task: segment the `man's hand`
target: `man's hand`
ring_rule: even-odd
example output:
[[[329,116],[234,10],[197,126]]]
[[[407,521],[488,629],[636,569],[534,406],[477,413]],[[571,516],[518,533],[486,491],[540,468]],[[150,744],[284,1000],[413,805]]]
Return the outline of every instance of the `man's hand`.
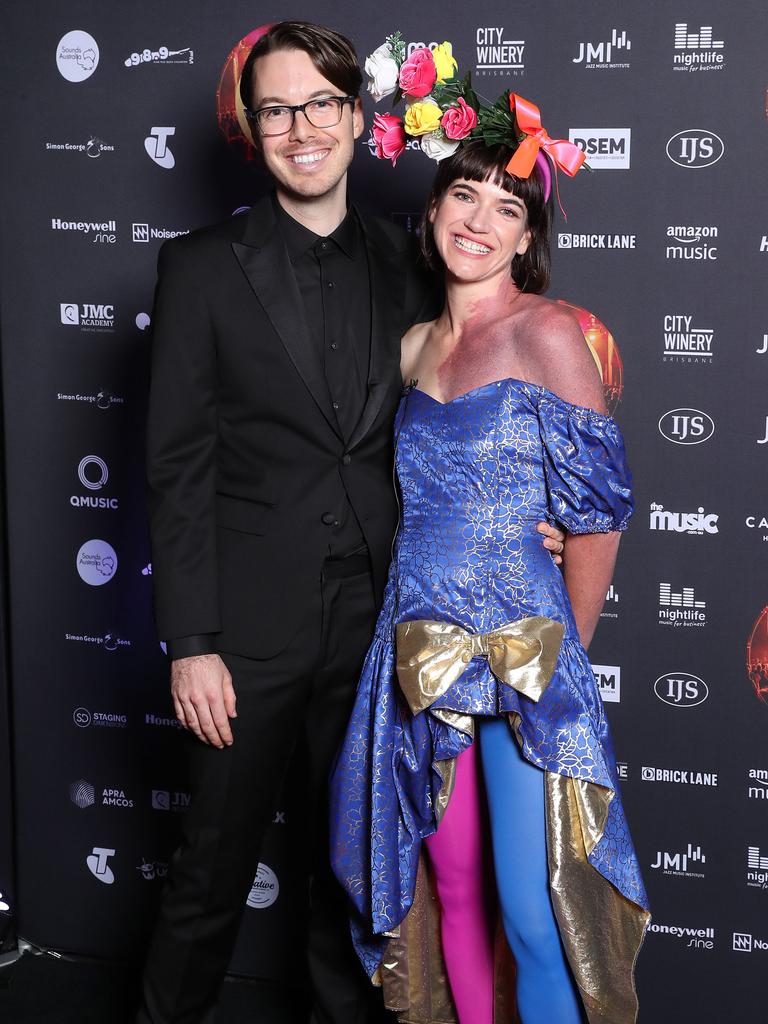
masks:
[[[543,546],[552,553],[553,559],[556,565],[562,565],[562,560],[561,555],[564,549],[565,533],[556,527],[551,526],[547,523],[542,521],[537,526],[537,531],[544,536]]]
[[[203,742],[221,749],[232,744],[233,740],[229,719],[236,717],[236,699],[231,676],[218,654],[209,654],[173,660],[171,667],[171,690],[177,717],[182,726],[192,731]]]

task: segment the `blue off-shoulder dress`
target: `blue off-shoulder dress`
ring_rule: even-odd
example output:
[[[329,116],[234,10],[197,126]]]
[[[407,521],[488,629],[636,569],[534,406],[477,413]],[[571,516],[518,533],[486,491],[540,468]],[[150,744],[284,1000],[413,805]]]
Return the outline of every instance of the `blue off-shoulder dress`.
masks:
[[[649,920],[647,900],[621,800],[610,730],[590,663],[579,638],[564,581],[535,527],[543,518],[561,524],[574,534],[625,530],[632,511],[630,479],[619,429],[611,418],[569,403],[541,386],[510,378],[482,386],[444,404],[413,387],[403,398],[396,419],[396,466],[401,498],[401,517],[385,599],[362,673],[353,713],[331,781],[332,860],[335,873],[352,900],[352,938],[368,975],[384,984],[387,1004],[401,1013],[401,1021],[451,1021],[450,999],[434,991],[434,981],[445,975],[426,960],[439,959],[434,927],[425,922],[435,903],[420,859],[422,840],[434,832],[449,794],[455,757],[473,741],[473,715],[508,715],[524,757],[544,772],[551,895],[563,942],[591,1024],[624,1024],[637,1018],[633,966]],[[522,644],[549,661],[537,693],[497,675],[487,649],[470,648],[448,688],[435,687],[419,701],[400,687],[396,641],[407,624],[425,622],[455,626],[471,638],[520,629]]]

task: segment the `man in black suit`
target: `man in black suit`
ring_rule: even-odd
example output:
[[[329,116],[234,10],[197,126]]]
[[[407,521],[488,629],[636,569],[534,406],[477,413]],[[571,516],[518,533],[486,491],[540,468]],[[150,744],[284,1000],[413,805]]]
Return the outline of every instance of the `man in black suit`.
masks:
[[[167,243],[161,248],[153,330],[152,382],[148,426],[148,472],[157,621],[171,660],[171,687],[178,719],[194,736],[189,751],[193,801],[173,863],[146,966],[140,1023],[189,1024],[211,1021],[259,859],[260,846],[296,742],[304,743],[307,843],[312,852],[312,888],[307,947],[313,991],[312,1024],[366,1024],[384,1014],[351,950],[342,896],[328,865],[326,785],[330,764],[341,740],[385,583],[397,515],[392,473],[392,421],[400,395],[399,338],[430,304],[408,240],[397,228],[347,207],[346,176],[363,124],[359,68],[350,42],[335,32],[309,24],[282,22],[257,42],[242,72],[242,94],[254,136],[277,190],[242,216]],[[297,940],[297,962],[304,957],[303,940]]]

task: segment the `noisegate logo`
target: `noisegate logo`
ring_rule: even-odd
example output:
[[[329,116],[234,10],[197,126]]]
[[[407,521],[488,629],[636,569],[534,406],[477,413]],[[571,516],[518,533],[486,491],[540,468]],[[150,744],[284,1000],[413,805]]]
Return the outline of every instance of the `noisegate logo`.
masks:
[[[60,321],[62,325],[75,327],[84,332],[98,333],[113,332],[115,328],[115,310],[113,304],[103,304],[87,303],[81,304],[68,302],[70,303],[60,303]]]
[[[151,127],[149,136],[145,138],[144,143],[145,151],[156,164],[164,169],[172,169],[175,165],[175,158],[168,145],[168,139],[175,135],[176,127]]]
[[[58,42],[56,52],[56,63],[60,74],[68,81],[76,83],[82,82],[89,78],[97,68],[99,60],[99,48],[94,38],[89,33],[82,30],[72,30],[64,35]]]
[[[741,933],[733,932],[733,950],[751,953],[759,951],[768,951],[768,941],[755,937],[750,933]]]
[[[134,222],[132,225],[132,241],[136,243],[148,243],[154,239],[165,240],[189,233],[189,229],[179,229],[177,230],[152,226],[147,223],[138,223]]]
[[[523,76],[525,69],[524,57],[526,41],[519,39],[510,40],[504,38],[506,30],[504,27],[490,26],[483,26],[476,29],[476,73],[478,77]]]
[[[108,542],[98,539],[92,539],[84,543],[77,552],[76,563],[77,571],[84,582],[92,586],[102,586],[111,580],[117,570],[118,562],[116,552]]]
[[[247,906],[252,909],[264,909],[274,904],[279,896],[279,881],[274,871],[267,864],[259,863],[257,873],[246,901]]]
[[[724,68],[724,40],[714,38],[713,26],[702,26],[692,30],[687,23],[675,23],[673,69],[686,72],[703,71],[718,71]]]
[[[699,507],[696,513],[675,513],[664,510],[664,506],[652,501],[650,507],[650,530],[669,531],[696,535],[711,534],[717,534],[719,516],[715,514],[707,514],[703,507]]]
[[[569,141],[578,146],[586,155],[590,168],[594,170],[605,170],[630,169],[631,128],[571,128],[569,132]]]
[[[621,671],[619,666],[613,666],[595,665],[591,665],[600,693],[602,700],[606,702],[620,702],[621,696]]]
[[[92,853],[86,857],[86,861],[88,868],[95,878],[101,882],[110,885],[114,883],[115,877],[112,869],[109,864],[109,859],[116,854],[116,849],[94,847]]]
[[[689,314],[669,314],[664,316],[663,325],[663,334],[664,344],[662,362],[667,363],[702,364],[711,365],[713,356],[714,329],[697,327],[692,326],[693,316]]]
[[[194,64],[194,51],[189,47],[177,50],[172,50],[163,45],[154,50],[149,48],[132,52],[124,62],[125,67],[130,68],[153,64]]]

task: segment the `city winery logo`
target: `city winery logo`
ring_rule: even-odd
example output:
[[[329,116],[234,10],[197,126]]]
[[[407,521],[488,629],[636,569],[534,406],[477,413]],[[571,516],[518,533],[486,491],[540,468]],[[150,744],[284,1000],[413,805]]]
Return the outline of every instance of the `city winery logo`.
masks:
[[[674,707],[688,708],[697,706],[703,703],[709,695],[709,689],[706,683],[698,677],[684,672],[672,672],[661,676],[654,682],[654,691],[657,697],[664,703]]]
[[[663,768],[648,766],[641,766],[641,780],[645,782],[698,786],[703,787],[718,787],[718,774],[713,772],[704,772],[699,770]]]
[[[92,135],[84,142],[56,142],[46,141],[44,145],[47,152],[62,152],[83,154],[89,158],[96,159],[105,154],[115,152],[115,146],[104,142],[97,135]]]
[[[714,261],[718,260],[718,247],[711,243],[719,237],[718,227],[713,225],[702,226],[688,225],[669,225],[666,232],[667,240],[665,253],[666,259],[675,260]]]
[[[95,303],[76,303],[68,302],[59,304],[61,325],[75,327],[84,332],[95,333],[103,333],[115,331],[115,308],[113,304]]]
[[[74,709],[72,717],[74,723],[78,728],[99,727],[104,727],[125,728],[128,723],[127,716],[123,714],[108,712],[92,712],[88,709],[82,706]]]
[[[657,851],[655,860],[650,865],[651,869],[659,870],[662,874],[670,876],[694,878],[705,878],[704,871],[695,870],[706,863],[706,857],[699,846],[695,847],[689,843],[685,852],[670,853],[666,851]]]
[[[103,389],[96,393],[84,393],[76,392],[72,393],[62,392],[58,392],[56,396],[56,401],[82,403],[103,410],[107,410],[114,406],[125,405],[125,398],[115,395],[107,389]]]
[[[175,165],[175,158],[168,145],[168,139],[175,135],[176,128],[171,126],[151,127],[149,136],[144,139],[144,147],[147,154],[157,165],[164,169],[172,169]]]
[[[705,513],[704,507],[699,507],[697,512],[672,512],[665,510],[664,506],[655,502],[650,503],[650,530],[669,531],[696,535],[711,534],[717,534],[719,516],[711,513]]]
[[[92,875],[102,883],[111,885],[116,880],[112,869],[108,860],[116,854],[116,850],[111,848],[94,847],[91,854],[87,856],[86,861],[87,866]]]
[[[663,346],[662,363],[682,363],[687,364],[698,363],[710,365],[713,357],[714,329],[693,326],[693,316],[689,314],[666,314],[663,320]]]
[[[668,158],[680,167],[697,169],[711,166],[720,160],[724,152],[724,144],[721,138],[713,132],[702,129],[687,129],[672,136],[667,142],[666,151]]]
[[[508,31],[505,27],[491,26],[481,26],[476,29],[476,73],[478,77],[513,76],[520,76],[524,74],[524,68],[525,40],[504,38]]]
[[[693,927],[662,924],[652,921],[648,928],[649,934],[662,935],[684,940],[687,947],[713,950],[715,941],[715,929],[711,927]]]
[[[747,856],[747,886],[753,888],[768,889],[768,856],[764,855],[759,847],[748,847]]]
[[[586,155],[591,170],[630,169],[631,128],[571,128],[569,132],[569,141],[578,146]]]
[[[69,82],[78,83],[85,81],[95,72],[99,62],[99,48],[94,38],[88,32],[81,30],[72,30],[64,35],[58,42],[56,50],[56,63],[60,74]]]
[[[110,652],[132,647],[132,641],[126,639],[122,637],[116,631],[109,631],[102,635],[91,635],[87,633],[65,633],[64,637],[65,641],[99,647]]]
[[[754,625],[747,643],[747,670],[749,679],[753,687],[756,698],[763,704],[768,705],[768,607],[764,607]]]
[[[686,72],[722,70],[724,66],[724,40],[714,38],[713,26],[701,26],[695,30],[687,23],[676,23],[674,30],[674,44],[673,69]]]
[[[691,408],[677,408],[664,413],[658,421],[659,432],[670,442],[683,445],[692,445],[704,443],[712,437],[715,431],[715,424],[712,418],[705,412]]]
[[[619,703],[621,698],[621,671],[619,666],[592,665],[591,667],[602,699],[605,702]]]
[[[658,621],[660,625],[679,627],[703,627],[706,623],[706,602],[696,598],[694,587],[684,587],[679,591],[673,591],[671,584],[662,581],[659,585],[659,602]]]
[[[259,863],[257,873],[250,891],[246,900],[246,905],[252,909],[264,909],[273,905],[279,896],[279,883],[277,875],[270,867],[263,863]]]
[[[71,802],[81,809],[85,809],[95,804],[95,791],[94,786],[85,780],[81,779],[70,784],[69,790],[69,794]]]
[[[768,941],[753,936],[753,933],[741,933],[733,932],[733,938],[732,947],[734,951],[746,952],[749,953],[763,951],[768,951]]]
[[[253,45],[268,31],[270,25],[263,25],[252,30],[235,45],[229,54],[222,69],[216,92],[217,117],[220,130],[229,144],[239,148],[248,161],[257,158],[250,127],[244,113],[244,107],[240,94],[240,81],[241,71]]]
[[[108,542],[98,539],[92,539],[84,543],[77,552],[76,563],[77,571],[83,581],[92,586],[100,586],[109,582],[114,576],[118,567],[118,560],[115,550]]]
[[[172,229],[153,226],[147,223],[138,223],[134,222],[132,225],[132,241],[135,243],[148,243],[152,240],[165,240],[189,233],[189,229]]]
[[[190,793],[178,791],[154,790],[151,791],[151,805],[154,810],[158,810],[170,812],[183,812],[190,806],[191,800]]]
[[[578,322],[601,377],[605,401],[610,415],[614,414],[622,398],[624,387],[624,376],[623,363],[618,345],[612,334],[596,315],[583,308],[558,299],[557,304],[568,310]]]
[[[580,42],[577,55],[572,59],[572,63],[581,65],[585,68],[591,70],[609,70],[628,69],[631,65],[626,59],[631,48],[631,42],[625,30],[612,29],[609,39],[597,42]]]
[[[558,248],[565,249],[636,249],[636,234],[628,234],[584,233],[576,233],[558,232]]]
[[[753,769],[748,770],[748,778],[747,797],[750,799],[768,801],[768,769]]]
[[[124,62],[124,66],[129,69],[145,65],[194,64],[194,51],[188,47],[173,51],[164,45],[154,49],[146,48],[140,51],[133,51]]]

